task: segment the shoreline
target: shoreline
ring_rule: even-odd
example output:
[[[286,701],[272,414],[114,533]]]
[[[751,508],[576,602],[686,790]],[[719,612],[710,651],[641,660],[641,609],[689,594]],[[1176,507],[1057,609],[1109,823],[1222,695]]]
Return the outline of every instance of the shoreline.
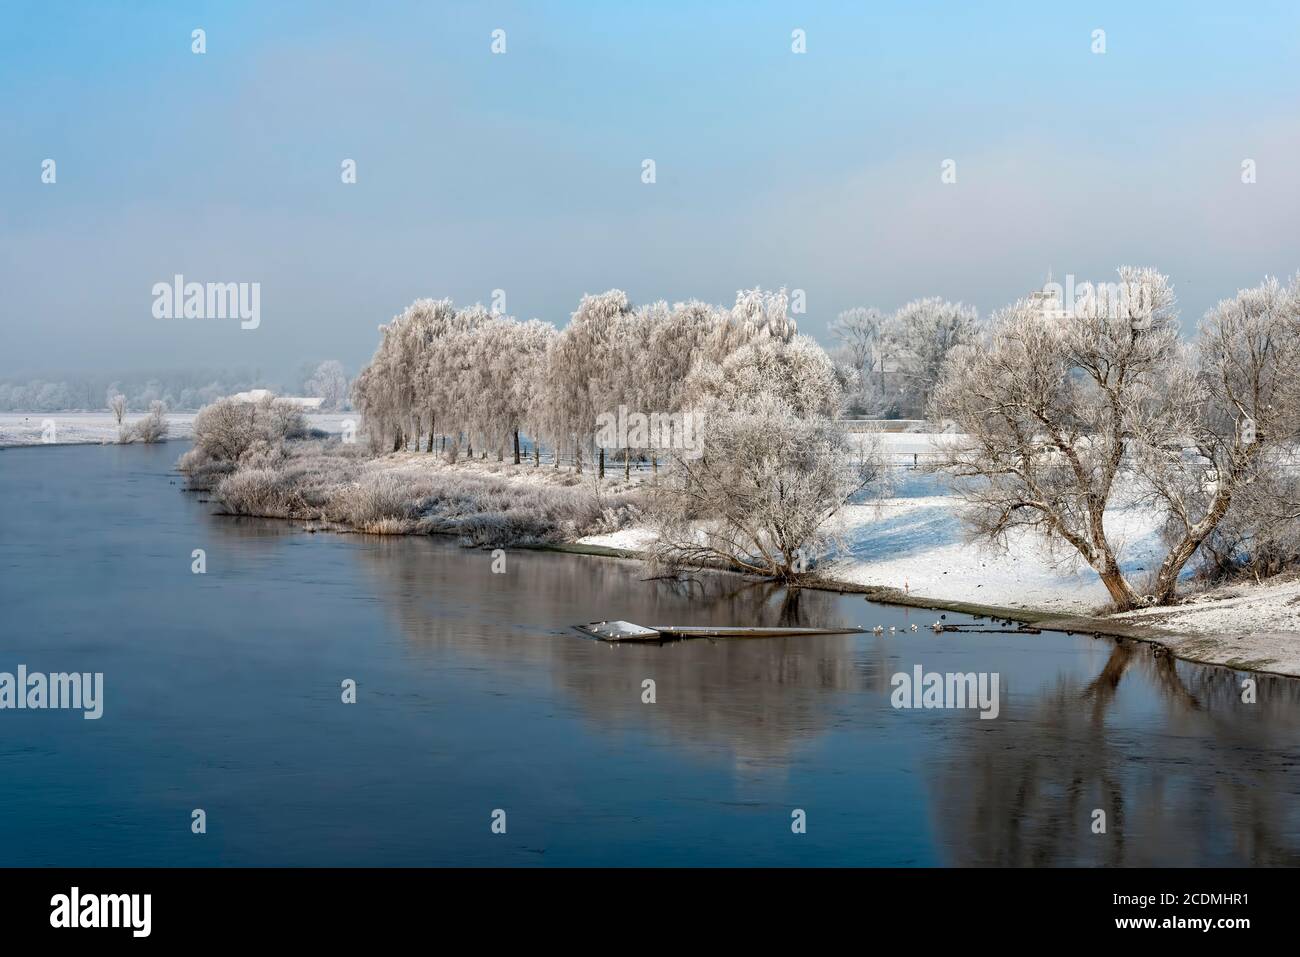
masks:
[[[1115,641],[1134,640],[1149,644],[1157,654],[1163,653],[1193,664],[1221,667],[1232,670],[1300,679],[1300,673],[1272,670],[1255,661],[1242,661],[1237,658],[1222,660],[1195,656],[1177,648],[1178,641],[1200,641],[1199,636],[1184,636],[1152,626],[1094,616],[1066,615],[1042,609],[1015,608],[917,595],[884,586],[866,585],[827,578],[814,578],[790,587],[806,588],[843,594],[859,594],[876,603],[1012,621],[1045,631],[1086,634]],[[639,561],[645,562],[644,553],[634,550],[576,543],[563,543],[554,545],[514,546],[535,550]]]
[[[1300,634],[1288,628],[1252,627],[1247,614],[1232,610],[1232,602],[1241,595],[1192,599],[1179,604],[1106,617],[1079,608],[1079,601],[1052,608],[1039,605],[1013,605],[959,598],[940,598],[883,584],[856,581],[825,575],[813,575],[793,587],[864,596],[872,602],[1012,621],[1042,630],[1087,634],[1116,641],[1135,640],[1151,645],[1156,654],[1166,654],[1188,662],[1262,674],[1300,678]],[[327,531],[355,534],[441,535],[465,541],[461,533],[430,528],[381,530],[358,528],[344,521],[298,515],[229,511],[223,508],[217,513],[235,517],[259,517],[299,522],[308,533]],[[644,563],[647,555],[641,549],[581,541],[594,535],[583,535],[573,540],[492,545],[468,543],[466,547],[502,547],[631,560]],[[1170,624],[1170,620],[1206,612],[1231,612],[1228,624],[1209,630],[1205,626]],[[1300,606],[1300,580],[1284,582],[1255,586],[1255,597],[1269,599],[1268,590],[1284,593],[1270,596],[1277,600],[1289,598],[1291,588],[1299,594],[1284,604]],[[403,468],[421,459],[406,452],[386,467]],[[176,469],[188,482],[185,490],[211,495],[216,489],[192,485],[189,473]],[[495,473],[495,477],[511,484],[514,477]],[[1242,647],[1229,642],[1249,639]],[[1225,586],[1229,590],[1251,586]]]
[[[190,441],[192,436],[170,436],[155,442],[148,443],[138,442],[124,442],[90,438],[78,439],[46,443],[42,442],[26,443],[0,443],[0,451],[10,451],[20,449],[27,449],[92,446],[122,446],[147,444],[160,445],[173,442]]]

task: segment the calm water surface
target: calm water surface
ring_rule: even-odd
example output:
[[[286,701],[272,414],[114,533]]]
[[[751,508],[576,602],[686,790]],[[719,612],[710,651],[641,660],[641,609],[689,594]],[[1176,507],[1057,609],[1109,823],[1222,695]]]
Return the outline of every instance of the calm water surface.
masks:
[[[1069,635],[913,634],[612,646],[584,639],[568,626],[603,617],[664,624],[928,625],[937,615],[816,592],[791,593],[718,575],[680,585],[649,581],[636,563],[523,551],[508,553],[506,574],[493,574],[491,555],[438,540],[307,533],[293,524],[217,517],[171,470],[183,447],[65,447],[0,451],[0,671],[103,671],[105,716],[86,722],[77,712],[0,710],[0,865],[624,865],[1300,864],[1300,681],[1260,676],[1257,705],[1240,702],[1240,673],[1155,659],[1148,647]],[[980,720],[974,711],[905,711],[890,707],[890,676],[919,664],[931,672],[999,672],[1003,699],[998,720]],[[191,809],[207,810],[208,834],[190,833]],[[340,681],[357,680],[358,704],[341,704]],[[207,574],[191,574],[191,551],[206,549]],[[1107,812],[1108,834],[1090,833],[1094,808]],[[491,813],[506,810],[507,834],[490,833]],[[807,833],[791,833],[791,811],[806,811]],[[656,681],[657,703],[642,704],[644,679]]]

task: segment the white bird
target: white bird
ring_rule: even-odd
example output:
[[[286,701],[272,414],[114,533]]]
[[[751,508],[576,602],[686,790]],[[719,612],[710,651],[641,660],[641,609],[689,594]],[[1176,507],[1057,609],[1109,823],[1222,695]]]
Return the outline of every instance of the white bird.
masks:
[[[879,635],[883,633],[883,629],[879,624],[872,629],[873,633]]]
[[[912,624],[910,629],[913,633],[918,631],[918,627],[916,624]]]

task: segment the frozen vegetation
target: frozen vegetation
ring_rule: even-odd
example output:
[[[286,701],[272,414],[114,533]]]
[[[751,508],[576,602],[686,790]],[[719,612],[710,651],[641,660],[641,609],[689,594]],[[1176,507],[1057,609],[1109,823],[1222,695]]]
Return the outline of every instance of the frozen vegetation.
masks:
[[[0,447],[10,447],[49,444],[115,444],[123,440],[123,434],[138,427],[147,428],[156,435],[157,429],[156,423],[149,426],[141,425],[153,415],[125,413],[121,425],[111,411],[71,413],[0,413]],[[165,439],[185,439],[191,435],[194,414],[166,412],[163,417],[166,427]]]
[[[292,518],[370,533],[449,534],[480,547],[572,542],[631,550],[672,572],[717,566],[769,578],[885,587],[908,596],[1023,610],[1023,617],[1102,614],[1162,637],[1170,624],[1212,643],[1182,650],[1203,659],[1294,664],[1300,588],[1290,576],[1300,553],[1300,388],[1300,285],[1267,281],[1211,309],[1189,340],[1180,336],[1172,288],[1159,272],[1125,268],[1113,285],[1065,311],[1051,296],[1034,295],[982,321],[967,307],[934,299],[916,300],[886,321],[872,309],[847,312],[835,326],[841,345],[834,356],[796,331],[784,292],[743,291],[729,308],[697,302],[635,306],[619,290],[584,298],[564,330],[435,300],[419,300],[383,328],[377,352],[354,382],[350,399],[360,414],[357,431],[326,439],[285,403],[217,402],[194,421],[195,444],[180,465],[231,513]],[[864,426],[843,421],[855,400],[893,376],[903,411],[925,406],[930,424]],[[1254,639],[1233,649],[1207,632],[1251,621]]]
[[[336,360],[327,360],[304,367],[294,382],[282,385],[267,381],[263,375],[237,371],[191,370],[170,370],[114,375],[106,373],[87,374],[61,379],[0,377],[0,418],[5,413],[93,413],[106,408],[113,411],[113,400],[119,396],[126,412],[147,413],[155,401],[161,401],[169,410],[192,412],[225,396],[258,388],[322,398],[324,411],[338,411],[346,408],[349,383],[342,364]]]

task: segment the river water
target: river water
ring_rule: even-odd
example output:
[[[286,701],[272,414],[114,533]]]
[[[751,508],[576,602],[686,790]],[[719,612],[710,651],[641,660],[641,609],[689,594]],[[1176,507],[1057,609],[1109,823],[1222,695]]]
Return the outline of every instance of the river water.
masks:
[[[466,550],[446,540],[310,533],[291,523],[220,517],[172,471],[183,444],[49,447],[0,451],[0,672],[103,672],[103,717],[87,721],[75,710],[0,710],[0,865],[1227,865],[1300,863],[1300,681],[1258,675],[1256,703],[1242,702],[1242,673],[1157,658],[1146,645],[1059,634],[933,634],[935,612],[875,605],[855,596],[788,591],[716,574],[681,583],[649,580],[636,562],[511,550],[499,575],[490,552]],[[617,617],[645,624],[882,625],[887,634],[614,646],[583,638],[571,624]],[[982,720],[976,710],[892,708],[891,675],[923,671],[998,674],[999,716]],[[205,811],[206,834],[191,832],[193,810]],[[193,550],[205,550],[206,573],[193,574]],[[341,701],[346,679],[356,682],[356,703]]]

